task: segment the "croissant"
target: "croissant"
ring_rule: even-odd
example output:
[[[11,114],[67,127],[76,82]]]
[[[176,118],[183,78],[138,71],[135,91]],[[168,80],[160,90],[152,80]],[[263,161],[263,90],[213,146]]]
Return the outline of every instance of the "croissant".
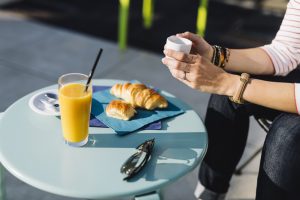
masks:
[[[131,104],[128,103],[124,101],[120,100],[112,100],[108,105],[106,108],[106,112],[107,116],[123,120],[129,120],[135,115],[136,111]]]
[[[156,108],[165,108],[169,105],[166,99],[154,90],[146,87],[144,84],[136,83],[126,83],[124,84],[116,84],[111,88],[110,93],[115,96],[119,98],[121,98],[135,107],[139,107],[144,108],[148,110],[152,110]]]

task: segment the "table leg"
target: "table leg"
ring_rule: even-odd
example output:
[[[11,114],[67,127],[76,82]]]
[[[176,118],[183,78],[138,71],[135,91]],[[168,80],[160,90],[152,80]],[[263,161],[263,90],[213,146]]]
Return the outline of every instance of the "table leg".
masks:
[[[125,50],[127,46],[127,40],[128,18],[129,10],[130,0],[119,0],[120,5],[119,6],[119,22],[118,39],[119,47],[121,50]]]
[[[157,192],[154,192],[150,193],[138,196],[135,197],[134,200],[160,200],[160,196]]]
[[[5,195],[4,180],[4,169],[1,163],[0,165],[0,200],[4,200]]]

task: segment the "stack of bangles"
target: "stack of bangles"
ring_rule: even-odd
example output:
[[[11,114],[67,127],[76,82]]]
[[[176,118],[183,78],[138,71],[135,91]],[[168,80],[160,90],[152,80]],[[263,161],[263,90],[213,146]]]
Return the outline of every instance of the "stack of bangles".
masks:
[[[219,66],[217,67],[225,68],[226,63],[228,63],[229,58],[230,54],[230,50],[227,48],[216,45],[214,45],[212,46],[213,50],[213,55],[211,61],[214,65]]]
[[[230,54],[230,50],[227,48],[226,48],[219,46],[216,45],[212,46],[213,50],[213,54],[211,62],[215,65],[219,67],[224,69],[226,64],[228,63],[229,58]],[[247,85],[247,84],[251,82],[250,75],[246,73],[242,73],[240,77],[240,83],[234,95],[229,97],[229,99],[233,102],[237,104],[243,104],[244,102],[243,98],[243,94]]]

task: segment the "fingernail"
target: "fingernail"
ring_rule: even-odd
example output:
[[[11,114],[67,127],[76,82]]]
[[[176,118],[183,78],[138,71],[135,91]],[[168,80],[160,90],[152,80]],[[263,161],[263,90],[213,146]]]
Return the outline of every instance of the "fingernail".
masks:
[[[168,50],[166,48],[163,52],[165,53],[163,54],[167,54],[168,52]]]
[[[163,57],[161,60],[163,64],[165,59]]]

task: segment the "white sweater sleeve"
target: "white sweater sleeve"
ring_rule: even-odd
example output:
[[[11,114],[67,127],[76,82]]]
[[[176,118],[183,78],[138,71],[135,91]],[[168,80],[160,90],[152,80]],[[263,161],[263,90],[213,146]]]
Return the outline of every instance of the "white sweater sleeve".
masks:
[[[300,116],[300,84],[299,83],[295,83],[295,99],[297,111]]]
[[[270,57],[273,63],[275,70],[275,75],[283,75],[283,76],[287,74],[298,66],[300,62],[300,0],[290,0],[287,6],[286,12],[280,28],[271,44],[263,46],[262,49],[264,49]]]

